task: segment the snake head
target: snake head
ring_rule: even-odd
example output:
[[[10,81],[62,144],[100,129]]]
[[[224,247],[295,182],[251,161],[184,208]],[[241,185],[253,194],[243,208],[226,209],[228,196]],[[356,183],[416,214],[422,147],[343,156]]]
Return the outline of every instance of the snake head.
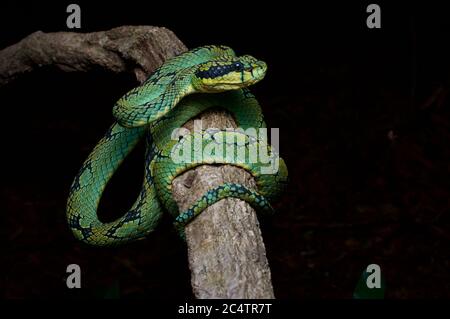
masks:
[[[199,64],[194,79],[194,88],[201,92],[211,93],[237,89],[249,86],[258,82],[264,78],[267,68],[267,66],[265,62],[258,60],[251,56],[246,55],[239,57],[231,57],[207,62]]]

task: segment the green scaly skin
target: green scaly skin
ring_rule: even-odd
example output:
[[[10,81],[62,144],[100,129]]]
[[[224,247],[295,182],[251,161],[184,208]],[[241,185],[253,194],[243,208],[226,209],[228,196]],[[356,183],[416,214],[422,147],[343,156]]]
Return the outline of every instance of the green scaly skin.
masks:
[[[158,69],[140,86],[130,91],[115,104],[113,111],[116,120],[85,161],[71,186],[67,207],[68,224],[77,238],[89,244],[102,246],[119,244],[143,238],[156,227],[164,209],[174,216],[176,228],[181,229],[204,209],[223,198],[233,197],[245,200],[260,211],[271,211],[269,201],[274,200],[282,191],[287,181],[287,167],[275,151],[271,151],[264,138],[255,139],[236,132],[205,131],[194,133],[176,141],[171,139],[173,130],[180,127],[189,120],[209,108],[218,106],[230,112],[241,128],[264,128],[265,124],[259,104],[246,87],[259,81],[265,76],[266,64],[250,56],[237,57],[231,48],[223,46],[205,46],[187,52],[169,60]],[[139,195],[132,207],[120,219],[104,224],[97,218],[97,209],[102,194],[109,180],[125,158],[142,138],[146,138],[146,149],[143,184]],[[187,210],[180,214],[171,194],[171,185],[174,178],[191,168],[204,164],[230,164],[247,169],[255,178],[258,190],[251,190],[239,184],[228,183],[211,189]],[[203,144],[216,143],[220,146],[234,146],[234,151],[223,158],[207,156],[199,160],[193,156],[189,163],[174,163],[170,156],[172,151],[196,135],[203,137]],[[269,165],[262,163],[238,162],[234,157],[240,151],[248,151],[251,145],[262,146],[267,149],[271,157],[280,161],[277,174],[261,174],[261,167]],[[226,139],[231,134],[247,142],[242,143],[237,139],[231,142]],[[224,139],[220,143],[218,134],[223,134]]]

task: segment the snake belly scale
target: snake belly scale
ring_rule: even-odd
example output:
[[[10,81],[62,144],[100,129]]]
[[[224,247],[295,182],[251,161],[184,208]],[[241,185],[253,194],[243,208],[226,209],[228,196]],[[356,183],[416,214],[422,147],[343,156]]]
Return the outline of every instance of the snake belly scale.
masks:
[[[266,64],[250,56],[237,56],[230,47],[210,45],[197,48],[168,60],[143,83],[123,96],[113,107],[113,114],[116,120],[86,159],[71,186],[67,204],[67,218],[69,226],[76,238],[92,245],[103,246],[119,244],[143,238],[155,228],[165,209],[175,218],[175,226],[182,232],[184,226],[207,207],[224,198],[233,197],[245,200],[259,211],[273,211],[269,203],[280,195],[287,182],[287,168],[284,162],[267,142],[267,138],[255,137],[244,134],[247,128],[266,128],[259,104],[247,87],[259,81],[265,76]],[[146,141],[144,176],[141,191],[131,208],[121,217],[111,222],[103,223],[98,219],[97,210],[103,192],[108,182],[123,161],[142,138]],[[188,209],[180,213],[171,193],[171,185],[174,178],[191,168],[205,164],[228,164],[238,166],[250,172],[257,182],[257,190],[251,190],[240,184],[227,183],[209,190]],[[235,119],[242,131],[208,130],[189,134],[173,140],[173,132],[188,121],[209,108],[218,106],[227,110]],[[205,156],[199,161],[193,154],[189,161],[173,162],[173,152],[182,148],[197,152],[187,143],[194,138],[200,138],[203,146],[213,143],[226,147],[228,142],[235,148],[224,156]],[[271,174],[261,174],[261,168],[265,163],[239,160],[237,154],[242,151],[248,152],[254,146],[263,147],[278,164],[278,170]]]

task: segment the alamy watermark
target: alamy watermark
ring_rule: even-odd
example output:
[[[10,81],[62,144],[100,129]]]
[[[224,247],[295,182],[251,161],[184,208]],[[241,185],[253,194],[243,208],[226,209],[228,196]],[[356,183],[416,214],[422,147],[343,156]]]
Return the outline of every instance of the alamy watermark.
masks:
[[[79,5],[77,4],[69,4],[66,9],[66,13],[70,13],[66,20],[66,22],[67,28],[72,29],[80,29],[81,27],[81,9]]]
[[[81,288],[81,269],[79,265],[77,264],[71,264],[67,266],[66,271],[66,272],[70,274],[68,276],[66,279],[66,284],[69,289],[77,288]]]
[[[171,137],[173,141],[180,141],[174,145],[171,151],[171,158],[174,163],[185,163],[214,161],[241,164],[258,164],[261,174],[277,174],[279,167],[279,128],[270,128],[270,135],[271,143],[269,144],[268,128],[229,128],[221,130],[214,128],[210,128],[203,130],[201,120],[195,120],[192,134],[187,128],[178,128],[173,131]]]
[[[381,9],[379,5],[377,4],[371,4],[367,6],[366,11],[368,13],[370,13],[366,20],[367,27],[370,29],[380,29],[381,27]]]
[[[379,265],[377,264],[371,264],[366,267],[366,272],[368,275],[366,280],[366,284],[369,289],[380,288],[381,288],[381,269]]]

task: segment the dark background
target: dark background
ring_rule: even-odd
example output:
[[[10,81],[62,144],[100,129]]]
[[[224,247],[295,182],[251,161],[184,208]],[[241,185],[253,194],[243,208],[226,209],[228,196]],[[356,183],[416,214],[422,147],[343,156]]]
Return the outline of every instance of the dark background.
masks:
[[[280,127],[281,141],[280,153],[287,162],[291,179],[288,191],[276,206],[277,217],[261,221],[276,297],[281,298],[350,298],[361,273],[369,263],[379,263],[387,283],[386,298],[446,298],[450,297],[449,248],[450,240],[449,81],[450,75],[449,20],[444,6],[425,2],[421,4],[381,4],[382,29],[370,31],[366,26],[366,6],[371,2],[308,5],[274,2],[269,4],[194,2],[186,4],[147,2],[100,2],[95,5],[80,1],[83,32],[99,31],[122,25],[155,25],[168,27],[190,48],[207,44],[224,44],[233,47],[238,54],[250,54],[267,62],[269,69],[266,79],[252,88],[262,105],[269,127]],[[65,223],[65,204],[71,182],[84,160],[112,122],[111,110],[115,101],[136,84],[131,75],[116,75],[100,70],[86,74],[64,73],[48,68],[24,76],[0,89],[2,159],[0,201],[2,248],[0,287],[4,298],[89,297],[120,296],[124,298],[192,298],[186,250],[172,228],[171,219],[166,216],[160,226],[147,240],[115,248],[93,248],[76,241]],[[66,3],[2,3],[0,7],[0,49],[12,44],[35,31],[66,31]],[[142,176],[143,149],[140,145],[119,170],[106,190],[99,213],[103,220],[112,220],[130,206],[139,190]],[[70,291],[65,287],[66,266],[72,263],[81,265],[83,290]]]

